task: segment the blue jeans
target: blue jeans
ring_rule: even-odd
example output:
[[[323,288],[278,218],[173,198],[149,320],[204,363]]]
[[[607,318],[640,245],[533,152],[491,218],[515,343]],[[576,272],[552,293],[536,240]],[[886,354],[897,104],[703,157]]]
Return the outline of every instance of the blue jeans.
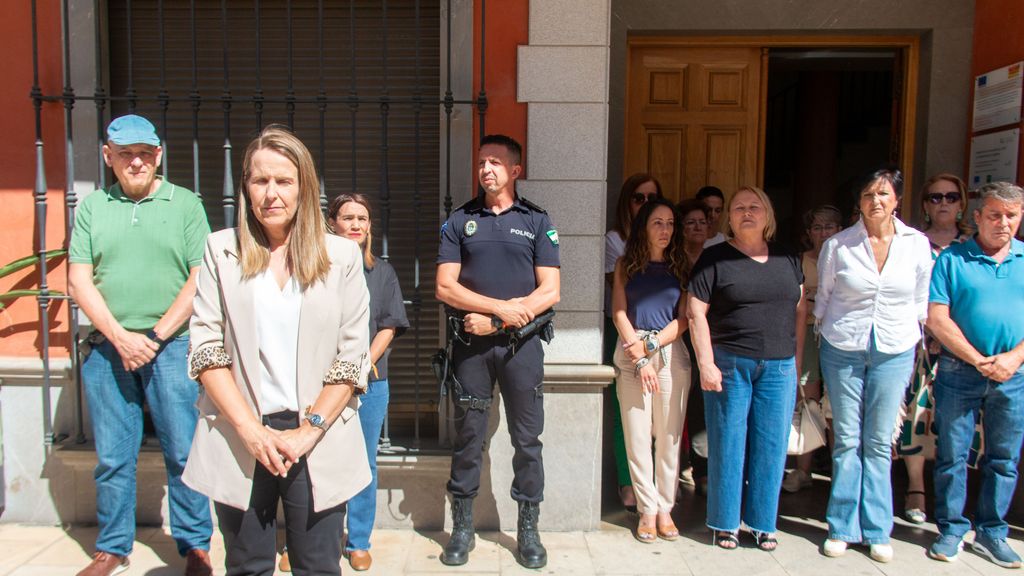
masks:
[[[937,525],[941,534],[962,537],[971,527],[971,523],[963,514],[966,498],[967,459],[980,410],[983,414],[984,453],[978,465],[982,476],[980,492],[975,508],[974,523],[977,532],[994,539],[1007,538],[1008,528],[1004,518],[1009,507],[1016,487],[1018,463],[1024,431],[1024,366],[1005,382],[999,383],[985,378],[972,366],[944,354],[940,357],[937,378],[934,383],[935,421],[938,432],[934,473],[936,499],[935,508]]]
[[[198,416],[196,406],[199,385],[187,376],[188,336],[181,336],[164,344],[152,362],[133,372],[126,371],[114,346],[107,341],[94,345],[82,367],[82,378],[92,424],[98,463],[94,472],[99,530],[96,550],[124,556],[131,553],[135,534],[136,486],[137,461],[143,433],[143,401],[148,404],[163,455],[168,478],[168,503],[172,535],[182,556],[191,549],[208,550],[212,527],[208,498],[185,486],[181,478],[191,445]]]
[[[345,551],[370,550],[370,536],[375,522],[377,479],[377,448],[383,424],[387,414],[389,401],[389,381],[385,379],[370,382],[367,392],[360,396],[359,415],[369,462],[371,474],[371,483],[349,501],[347,507],[347,521],[348,535]]]
[[[774,532],[776,528],[779,495],[784,471],[790,426],[795,403],[797,377],[794,358],[778,359],[760,359],[737,355],[717,346],[714,350],[714,360],[722,375],[722,392],[703,391],[708,442],[708,485],[707,526],[715,530],[736,531],[741,521],[755,531]]]
[[[891,471],[892,438],[895,431],[900,404],[914,367],[914,347],[898,354],[887,354],[877,351],[872,334],[868,351],[850,351],[839,350],[822,337],[820,349],[820,362],[832,409],[834,437],[832,486],[826,517],[829,527],[829,538],[851,543],[888,544],[893,525]]]

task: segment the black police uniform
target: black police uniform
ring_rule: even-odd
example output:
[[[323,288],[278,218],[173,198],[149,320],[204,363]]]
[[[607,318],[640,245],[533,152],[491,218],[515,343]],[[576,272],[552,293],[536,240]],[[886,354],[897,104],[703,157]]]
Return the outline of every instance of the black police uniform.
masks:
[[[503,300],[530,295],[538,286],[534,267],[560,267],[557,233],[545,211],[517,195],[511,207],[498,215],[486,208],[481,195],[454,211],[442,227],[438,263],[461,263],[459,284],[476,293]],[[452,351],[454,372],[465,393],[475,398],[487,400],[492,398],[493,382],[497,379],[504,402],[511,440],[514,447],[512,497],[515,501],[537,503],[543,500],[544,480],[541,435],[544,423],[542,387],[544,353],[538,331],[521,341],[511,343],[507,334],[483,336],[461,334],[455,339]],[[456,498],[474,498],[477,494],[480,483],[483,444],[486,440],[488,413],[485,409],[455,405],[456,440],[453,453],[448,491]],[[461,317],[465,312],[449,310],[449,314]]]

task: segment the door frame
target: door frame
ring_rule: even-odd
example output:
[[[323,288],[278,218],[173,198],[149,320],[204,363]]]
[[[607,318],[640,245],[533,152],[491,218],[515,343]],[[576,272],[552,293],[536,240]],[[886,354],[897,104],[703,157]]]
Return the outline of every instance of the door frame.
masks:
[[[761,79],[758,116],[757,185],[763,187],[766,125],[765,109],[767,101],[768,67],[769,49],[774,48],[892,48],[900,50],[904,58],[902,63],[903,87],[901,101],[898,105],[901,150],[899,164],[904,177],[904,191],[901,209],[902,214],[912,214],[914,205],[913,194],[906,192],[914,189],[913,174],[915,150],[916,121],[920,57],[920,37],[911,35],[852,35],[848,34],[824,35],[773,34],[744,36],[732,35],[703,36],[631,36],[627,38],[626,78],[630,78],[630,53],[634,46],[701,47],[705,48],[722,47],[761,48]],[[630,90],[626,89],[625,109],[629,110]],[[624,133],[629,134],[627,125]]]

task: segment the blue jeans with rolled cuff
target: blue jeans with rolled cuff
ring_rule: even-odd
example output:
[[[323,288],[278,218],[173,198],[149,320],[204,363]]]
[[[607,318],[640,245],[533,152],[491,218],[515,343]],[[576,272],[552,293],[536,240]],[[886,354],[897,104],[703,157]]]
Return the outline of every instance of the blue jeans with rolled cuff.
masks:
[[[707,526],[715,530],[736,531],[742,522],[755,531],[770,533],[776,530],[779,495],[783,478],[790,426],[795,403],[797,377],[794,357],[782,359],[761,359],[738,355],[715,345],[714,362],[722,374],[722,392],[704,391],[704,406],[708,440],[708,485]]]
[[[851,543],[888,544],[893,525],[891,469],[893,436],[896,429],[899,408],[914,367],[915,345],[900,353],[888,354],[878,351],[873,334],[867,351],[844,351],[833,346],[822,338],[820,352],[820,362],[832,409],[834,437],[832,486],[826,517],[829,527],[829,538]]]
[[[367,391],[359,396],[360,402],[359,415],[371,473],[371,482],[347,503],[347,524],[348,534],[345,552],[351,552],[357,550],[370,550],[370,536],[375,523],[377,479],[377,449],[384,421],[387,415],[389,402],[389,381],[385,379],[370,382]]]
[[[1012,500],[1017,482],[1018,464],[1024,432],[1024,367],[1020,368],[1008,381],[1000,383],[987,379],[971,365],[945,354],[940,357],[938,373],[934,383],[935,421],[938,432],[934,472],[935,492],[935,518],[940,534],[962,538],[972,524],[963,514],[967,494],[967,459],[972,446],[977,419],[983,412],[984,453],[977,464],[981,474],[980,492],[975,506],[974,525],[976,531],[992,539],[1006,539],[1009,527],[1004,519]]]
[[[109,341],[95,343],[82,366],[83,387],[92,424],[98,463],[95,472],[98,531],[96,550],[126,557],[132,551],[136,524],[136,472],[143,431],[143,401],[148,404],[167,472],[169,510],[171,533],[182,556],[192,549],[208,550],[212,529],[208,498],[185,486],[181,478],[189,453],[198,417],[197,408],[198,384],[187,376],[188,335],[183,335],[166,342],[151,362],[134,371],[125,371],[119,353]]]

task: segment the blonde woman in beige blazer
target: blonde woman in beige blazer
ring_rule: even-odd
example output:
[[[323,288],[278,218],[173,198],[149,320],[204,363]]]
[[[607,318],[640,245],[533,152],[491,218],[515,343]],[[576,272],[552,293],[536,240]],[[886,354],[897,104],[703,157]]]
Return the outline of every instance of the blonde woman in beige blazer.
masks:
[[[226,550],[227,575],[274,573],[277,502],[284,503],[288,548],[294,574],[340,574],[342,505],[371,481],[358,415],[358,394],[366,388],[369,298],[363,274],[362,256],[356,242],[328,235],[319,207],[317,174],[309,150],[285,128],[270,126],[246,150],[239,201],[239,228],[210,234],[198,279],[191,329],[190,373],[204,386],[198,404],[200,416],[183,479],[187,485],[214,500]]]

